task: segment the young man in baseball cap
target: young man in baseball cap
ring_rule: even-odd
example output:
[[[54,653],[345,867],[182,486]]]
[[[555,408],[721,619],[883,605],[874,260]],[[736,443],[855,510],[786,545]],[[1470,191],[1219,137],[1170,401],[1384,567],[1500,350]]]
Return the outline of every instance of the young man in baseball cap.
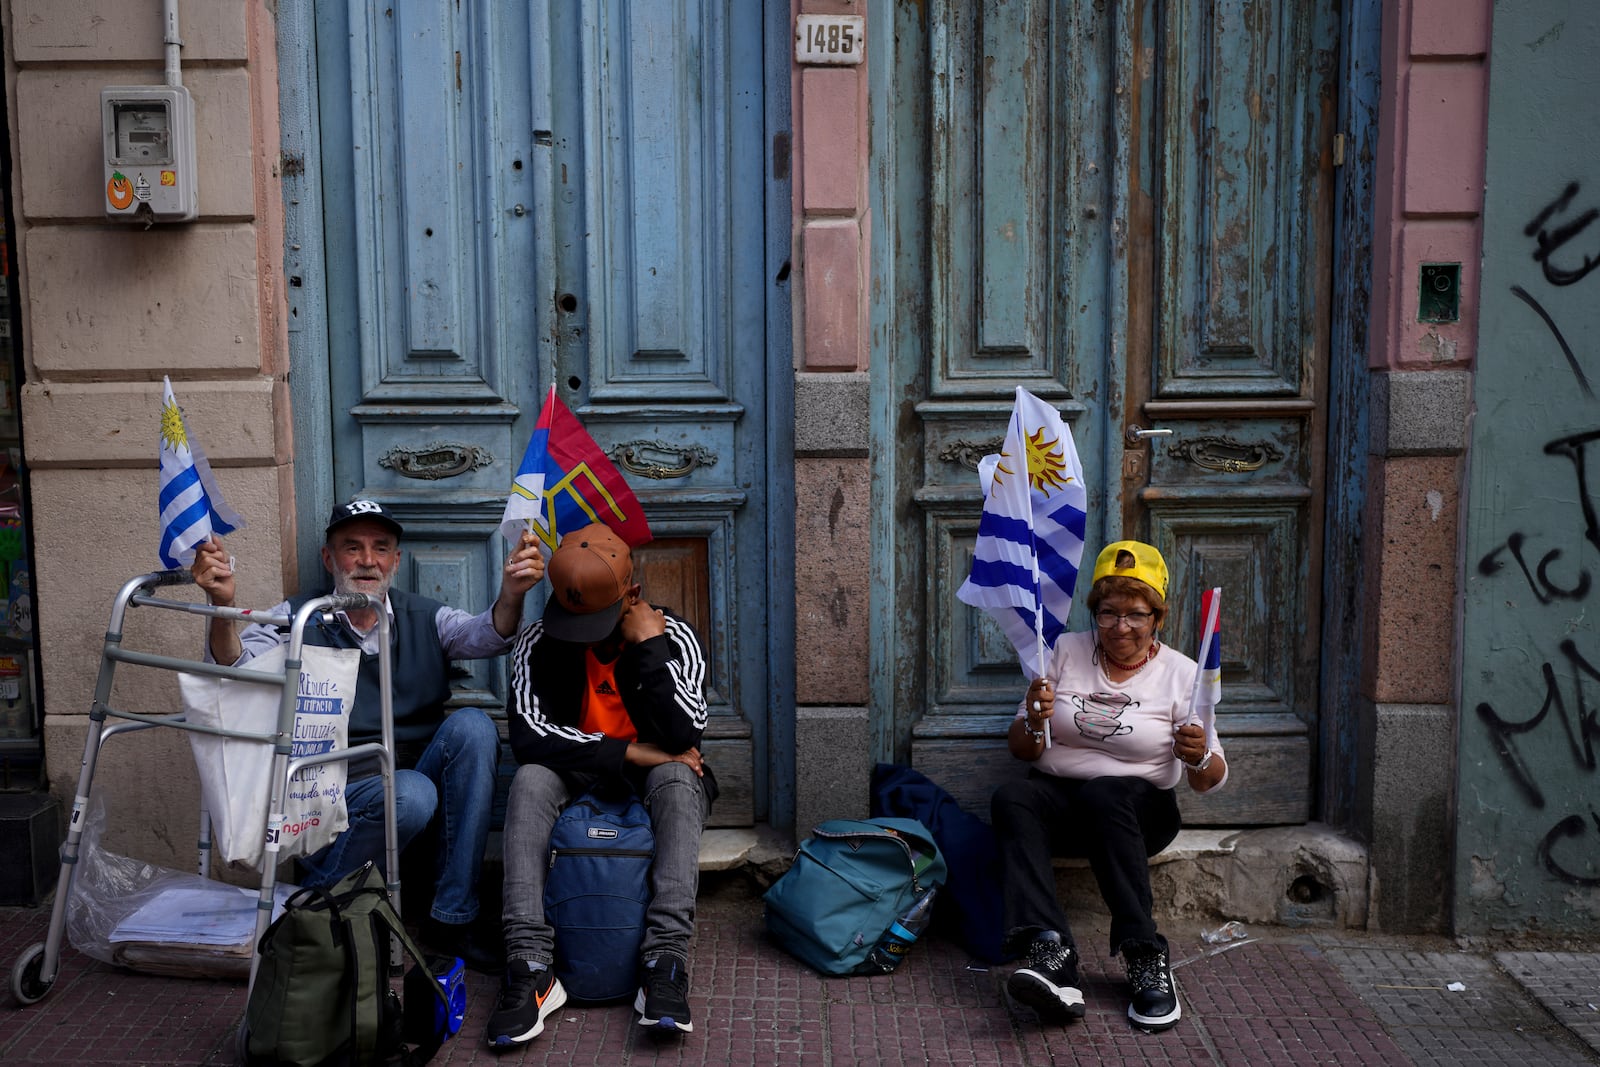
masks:
[[[425,597],[390,588],[401,561],[401,523],[380,502],[358,498],[334,508],[327,521],[322,557],[336,592],[377,597],[390,619],[397,837],[401,849],[433,822],[439,826],[439,855],[423,939],[433,950],[463,958],[474,970],[499,970],[498,943],[469,936],[479,909],[478,881],[490,824],[499,747],[498,728],[481,708],[458,708],[448,714],[450,660],[493,657],[506,651],[521,622],[524,595],[543,577],[545,566],[536,536],[526,533],[505,563],[498,597],[489,609],[473,615]],[[327,888],[370,859],[381,867],[384,854],[384,792],[376,758],[350,764],[346,796],[350,825],[332,843],[300,861],[302,884]],[[313,621],[304,631],[307,644],[361,650],[361,661],[347,738],[351,746],[381,739],[381,699],[378,676],[378,608],[364,608]],[[237,633],[232,622],[216,618],[210,625],[207,654],[217,662],[239,665],[288,640],[288,630],[254,623]],[[219,538],[198,547],[191,573],[214,605],[234,605],[235,583],[230,557]],[[276,605],[270,613],[292,615],[316,594],[302,594]]]
[[[640,963],[641,985],[634,1004],[639,1024],[670,1035],[692,1031],[687,995],[687,954],[694,923],[700,837],[717,787],[698,749],[706,722],[705,661],[700,641],[684,620],[641,599],[628,545],[604,525],[597,524],[566,534],[550,560],[551,595],[542,619],[524,630],[511,654],[512,697],[508,712],[511,745],[520,766],[513,781],[506,812],[504,914],[508,972],[486,1033],[490,1046],[521,1044],[542,1033],[545,1019],[565,1002],[566,994],[552,971],[553,931],[542,910],[550,831],[562,808],[591,788],[617,788],[637,793],[649,810],[657,844]]]

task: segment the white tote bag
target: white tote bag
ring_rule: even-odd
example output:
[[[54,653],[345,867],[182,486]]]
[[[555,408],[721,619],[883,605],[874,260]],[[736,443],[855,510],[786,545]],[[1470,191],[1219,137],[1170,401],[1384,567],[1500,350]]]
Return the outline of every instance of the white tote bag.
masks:
[[[266,816],[271,797],[272,745],[190,731],[189,736],[196,760],[202,793],[215,833],[214,847],[227,863],[245,861],[263,870]],[[304,645],[291,759],[347,747],[348,725],[360,663],[359,651]],[[314,853],[349,826],[345,797],[347,763],[336,761],[301,769],[288,783],[277,860]],[[281,693],[280,685],[179,673],[179,687],[188,722],[266,735],[275,733]],[[245,663],[244,669],[280,675],[285,669],[287,645],[281,645]]]

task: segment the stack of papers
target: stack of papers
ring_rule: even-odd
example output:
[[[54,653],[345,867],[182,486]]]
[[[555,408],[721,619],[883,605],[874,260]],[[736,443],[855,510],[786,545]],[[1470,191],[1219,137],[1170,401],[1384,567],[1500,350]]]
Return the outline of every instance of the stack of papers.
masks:
[[[108,939],[112,943],[129,941],[209,945],[229,945],[248,944],[254,937],[259,889],[249,889],[217,883],[202,886],[186,885],[165,888],[125,918],[112,931]],[[280,882],[274,888],[273,920],[282,914],[285,902],[299,887]]]

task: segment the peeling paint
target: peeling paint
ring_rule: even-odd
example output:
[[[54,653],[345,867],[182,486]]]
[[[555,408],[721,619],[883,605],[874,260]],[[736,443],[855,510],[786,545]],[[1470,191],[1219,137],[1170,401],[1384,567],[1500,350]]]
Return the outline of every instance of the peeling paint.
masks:
[[[1506,890],[1505,882],[1496,874],[1494,858],[1475,855],[1470,857],[1471,873],[1471,882],[1468,892],[1474,898],[1485,900],[1498,900],[1504,898]]]
[[[1418,340],[1419,353],[1434,362],[1453,362],[1457,360],[1458,340],[1443,337],[1436,331],[1430,331]]]
[[[1600,919],[1600,895],[1596,895],[1592,890],[1574,890],[1566,895],[1564,899],[1568,908],[1577,913],[1587,915],[1592,919]]]

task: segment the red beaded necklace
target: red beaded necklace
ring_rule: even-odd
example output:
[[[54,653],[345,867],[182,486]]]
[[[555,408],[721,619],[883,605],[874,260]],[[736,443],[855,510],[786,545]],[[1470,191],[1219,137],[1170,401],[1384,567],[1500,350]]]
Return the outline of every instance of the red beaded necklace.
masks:
[[[1155,657],[1160,646],[1158,642],[1152,642],[1151,646],[1143,659],[1131,665],[1122,663],[1111,656],[1104,646],[1100,646],[1100,652],[1105,662],[1110,666],[1124,672],[1135,673],[1142,669]]]

